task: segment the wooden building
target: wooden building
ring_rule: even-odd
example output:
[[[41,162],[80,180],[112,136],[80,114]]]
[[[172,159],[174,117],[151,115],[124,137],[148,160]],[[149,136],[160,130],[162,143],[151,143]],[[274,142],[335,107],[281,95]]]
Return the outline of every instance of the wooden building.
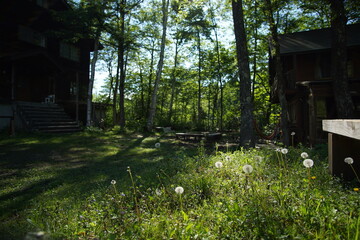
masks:
[[[16,111],[18,103],[37,103],[54,103],[62,107],[72,119],[86,122],[86,100],[89,77],[89,69],[90,53],[93,49],[93,41],[88,39],[81,39],[74,43],[62,39],[55,33],[61,31],[65,26],[56,20],[53,13],[72,9],[65,0],[2,0],[0,10],[0,115],[8,114],[10,105],[12,110]]]
[[[312,145],[326,141],[328,134],[322,131],[322,119],[336,119],[337,116],[332,85],[331,72],[331,28],[323,29],[302,32],[298,32],[279,36],[281,58],[286,84],[286,97],[288,102],[289,110],[290,131],[296,133],[295,137],[296,141]],[[355,105],[356,118],[360,118],[360,24],[347,25],[347,63],[348,79],[352,98]],[[274,76],[273,60],[270,60],[270,75]]]

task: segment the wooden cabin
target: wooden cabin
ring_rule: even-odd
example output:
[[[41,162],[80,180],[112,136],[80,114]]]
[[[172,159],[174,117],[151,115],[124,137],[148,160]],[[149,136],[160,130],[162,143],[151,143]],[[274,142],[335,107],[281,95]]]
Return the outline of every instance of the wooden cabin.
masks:
[[[90,53],[93,49],[93,40],[81,39],[73,43],[60,37],[56,34],[66,27],[55,19],[53,12],[72,10],[65,0],[2,0],[0,10],[0,117],[0,129],[2,122],[4,126],[4,116],[8,115],[17,109],[18,103],[34,103],[33,107],[41,103],[60,105],[73,120],[85,122],[86,118],[86,100],[89,77],[89,69]]]
[[[279,36],[281,58],[286,84],[286,97],[288,102],[289,110],[290,132],[296,132],[295,137],[296,141],[311,145],[319,143],[326,142],[327,137],[327,133],[322,131],[322,120],[327,119],[336,119],[337,116],[332,85],[331,72],[331,28],[323,29],[302,32],[298,32]],[[352,98],[355,105],[356,118],[360,118],[360,24],[347,25],[347,63],[348,79]],[[274,77],[274,72],[272,66],[273,62],[270,59],[270,75]]]

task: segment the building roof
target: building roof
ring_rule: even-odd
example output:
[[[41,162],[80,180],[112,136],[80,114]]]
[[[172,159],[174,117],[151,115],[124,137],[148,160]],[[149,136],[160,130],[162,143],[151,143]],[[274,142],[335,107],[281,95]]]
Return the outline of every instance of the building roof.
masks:
[[[331,48],[331,28],[326,28],[322,29],[301,32],[297,32],[289,34],[279,35],[280,52],[281,54],[285,54],[306,52],[313,51],[329,49]],[[347,46],[356,46],[360,45],[360,24],[346,25],[347,37]]]

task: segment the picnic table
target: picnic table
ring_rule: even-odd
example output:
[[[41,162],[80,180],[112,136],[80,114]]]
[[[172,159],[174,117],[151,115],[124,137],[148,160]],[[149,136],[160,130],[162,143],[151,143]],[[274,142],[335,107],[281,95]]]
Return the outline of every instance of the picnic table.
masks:
[[[222,135],[221,133],[214,133],[205,132],[201,133],[177,133],[175,134],[177,139],[184,140],[192,140],[199,141],[203,139],[207,140],[208,141],[215,141],[220,140],[220,139]]]
[[[353,166],[358,173],[360,172],[360,157],[359,153],[360,147],[360,119],[339,119],[337,120],[323,120],[322,123],[324,131],[328,132],[328,153],[329,169],[330,173],[337,176],[341,176],[348,180],[355,178],[355,175],[352,170],[350,166],[343,161],[347,157],[352,157],[354,160]]]

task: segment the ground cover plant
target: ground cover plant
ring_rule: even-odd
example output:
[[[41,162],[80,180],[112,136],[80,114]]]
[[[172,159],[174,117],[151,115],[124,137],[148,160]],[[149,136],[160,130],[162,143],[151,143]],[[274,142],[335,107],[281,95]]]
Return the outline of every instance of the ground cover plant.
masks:
[[[300,148],[268,148],[246,150],[200,144],[185,144],[163,136],[147,136],[135,134],[121,135],[111,132],[88,132],[63,136],[38,135],[1,139],[1,190],[0,195],[1,223],[0,232],[2,237],[17,239],[27,234],[39,234],[51,239],[360,239],[360,199],[357,181],[346,183],[328,174],[325,148],[312,149]]]

